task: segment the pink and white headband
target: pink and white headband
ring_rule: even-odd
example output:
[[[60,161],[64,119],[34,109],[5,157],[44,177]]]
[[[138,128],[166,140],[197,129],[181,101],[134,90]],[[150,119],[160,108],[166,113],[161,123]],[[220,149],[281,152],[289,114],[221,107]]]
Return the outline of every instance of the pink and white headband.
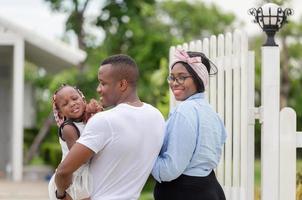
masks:
[[[186,51],[182,50],[176,49],[174,56],[175,57],[170,67],[170,69],[178,62],[184,62],[188,64],[196,73],[198,76],[202,81],[204,85],[204,87],[206,87],[209,81],[209,75],[208,71],[206,67],[202,62],[202,61],[201,57],[191,57],[188,55]]]

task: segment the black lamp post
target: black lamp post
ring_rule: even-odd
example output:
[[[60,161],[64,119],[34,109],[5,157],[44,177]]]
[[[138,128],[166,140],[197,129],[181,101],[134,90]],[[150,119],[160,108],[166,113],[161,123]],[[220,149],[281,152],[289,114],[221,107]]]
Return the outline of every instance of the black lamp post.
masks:
[[[293,14],[293,10],[289,8],[284,9],[284,10],[279,6],[273,3],[268,3],[258,8],[259,9],[253,8],[249,9],[249,14],[254,16],[255,18],[254,22],[259,24],[259,25],[265,33],[266,31],[267,38],[266,43],[262,46],[278,46],[275,42],[274,37],[276,32],[282,27],[284,23],[287,23],[287,16],[289,16]]]

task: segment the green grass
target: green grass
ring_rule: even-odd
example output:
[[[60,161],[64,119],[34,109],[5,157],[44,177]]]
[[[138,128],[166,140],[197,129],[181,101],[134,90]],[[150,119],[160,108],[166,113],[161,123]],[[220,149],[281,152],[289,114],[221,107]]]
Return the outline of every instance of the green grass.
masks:
[[[256,200],[260,200],[261,186],[261,163],[259,159],[257,159],[256,161],[255,159],[254,168],[254,199]]]
[[[297,159],[296,170],[298,172],[302,173],[302,159]]]
[[[33,158],[30,163],[32,165],[45,165],[45,163],[41,157],[37,156],[33,157]]]
[[[140,200],[153,200],[153,196],[152,192],[146,192],[146,191],[142,193],[139,199]]]
[[[155,183],[154,179],[150,176],[142,191],[141,195],[139,199],[140,200],[153,200],[153,190]]]

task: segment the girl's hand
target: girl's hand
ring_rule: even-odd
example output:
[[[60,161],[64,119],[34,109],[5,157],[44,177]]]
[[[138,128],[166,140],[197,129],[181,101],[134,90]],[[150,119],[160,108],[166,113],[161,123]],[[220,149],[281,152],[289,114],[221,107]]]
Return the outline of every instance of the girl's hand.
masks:
[[[100,103],[94,99],[91,99],[87,105],[86,104],[86,108],[84,118],[84,123],[88,123],[87,122],[90,118],[91,117],[96,113],[104,110]]]

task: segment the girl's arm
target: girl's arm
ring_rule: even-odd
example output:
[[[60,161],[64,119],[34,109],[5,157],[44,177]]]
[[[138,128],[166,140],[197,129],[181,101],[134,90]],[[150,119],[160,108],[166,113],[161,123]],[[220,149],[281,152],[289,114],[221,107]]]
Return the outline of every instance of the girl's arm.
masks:
[[[64,126],[62,132],[62,138],[66,143],[68,147],[69,151],[71,148],[75,143],[78,138],[78,136],[76,128],[68,124]]]
[[[87,105],[86,106],[85,112],[84,119],[83,118],[84,123],[88,123],[87,122],[92,116],[98,112],[103,111],[103,107],[102,106],[99,102],[94,99],[91,99]]]

